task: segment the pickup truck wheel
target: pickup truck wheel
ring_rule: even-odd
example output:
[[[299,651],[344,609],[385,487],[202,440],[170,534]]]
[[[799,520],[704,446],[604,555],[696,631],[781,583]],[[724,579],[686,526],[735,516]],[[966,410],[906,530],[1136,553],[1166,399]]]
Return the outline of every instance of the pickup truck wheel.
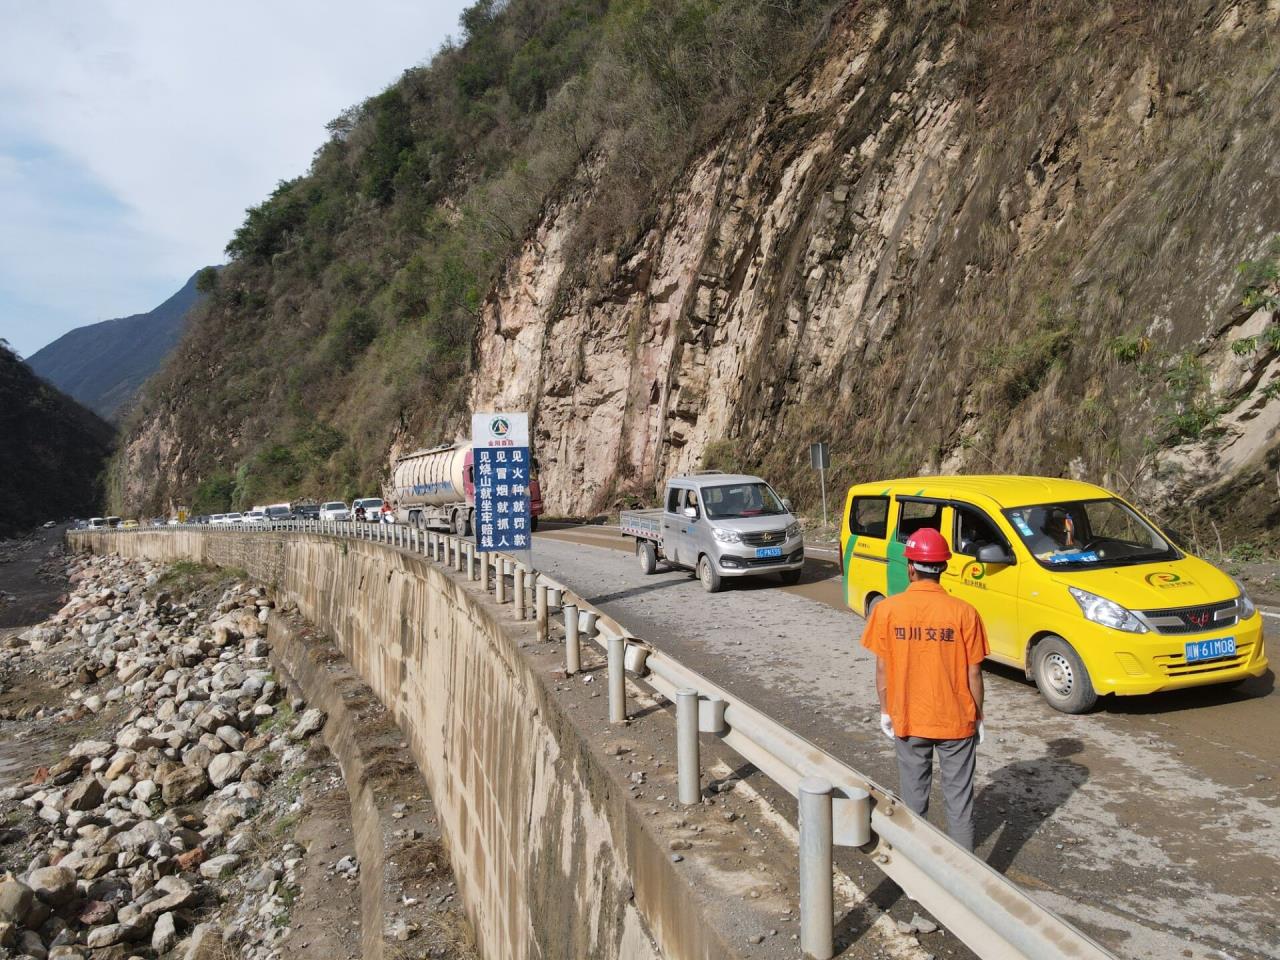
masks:
[[[1097,696],[1086,668],[1076,651],[1062,637],[1050,636],[1038,642],[1033,651],[1033,675],[1037,686],[1045,700],[1054,708],[1067,714],[1080,714],[1088,712],[1096,703]]]
[[[636,550],[642,574],[647,575],[653,574],[657,568],[657,555],[655,547],[651,541],[637,541]]]
[[[790,570],[779,572],[780,579],[783,585],[788,586],[792,586],[797,584],[801,578],[802,570]]]
[[[699,560],[697,566],[697,575],[705,591],[711,593],[719,591],[721,587],[721,577],[708,557],[704,555]]]

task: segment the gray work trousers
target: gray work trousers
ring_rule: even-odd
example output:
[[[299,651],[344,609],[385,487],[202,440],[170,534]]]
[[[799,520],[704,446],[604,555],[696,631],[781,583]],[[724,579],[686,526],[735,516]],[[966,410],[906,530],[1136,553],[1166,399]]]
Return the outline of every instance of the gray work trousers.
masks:
[[[911,810],[923,816],[928,810],[932,777],[932,760],[935,750],[939,761],[948,834],[960,845],[971,852],[974,848],[973,799],[977,736],[954,740],[937,740],[915,737],[895,738],[900,780],[900,794],[903,801]]]

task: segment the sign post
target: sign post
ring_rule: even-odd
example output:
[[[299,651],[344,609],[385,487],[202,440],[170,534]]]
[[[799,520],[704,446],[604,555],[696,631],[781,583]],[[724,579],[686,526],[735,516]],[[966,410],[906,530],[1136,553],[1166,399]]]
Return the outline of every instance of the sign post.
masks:
[[[825,472],[830,466],[829,450],[827,442],[811,443],[810,449],[811,461],[811,466],[820,472],[820,483],[822,490],[823,521],[824,529],[828,521],[827,500],[825,486]]]
[[[475,413],[472,418],[473,470],[476,509],[475,524],[477,550],[482,553],[501,552],[521,554],[524,565],[532,570],[531,545],[530,484],[532,469],[527,413]]]

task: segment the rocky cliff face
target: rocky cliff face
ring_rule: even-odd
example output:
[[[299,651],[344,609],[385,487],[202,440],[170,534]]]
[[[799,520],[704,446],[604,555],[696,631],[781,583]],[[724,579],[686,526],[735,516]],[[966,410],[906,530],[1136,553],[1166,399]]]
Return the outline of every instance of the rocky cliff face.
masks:
[[[1265,336],[1274,321],[1274,299],[1247,296],[1237,266],[1249,260],[1267,285],[1268,242],[1280,225],[1274,126],[1280,99],[1276,57],[1264,40],[1280,19],[1280,2],[970,4],[968,16],[946,30],[919,5],[851,4],[838,13],[822,46],[786,88],[710,142],[632,246],[580,256],[572,239],[594,184],[589,169],[552,205],[483,307],[471,406],[533,410],[546,494],[552,512],[584,513],[653,493],[674,472],[704,465],[755,467],[801,497],[817,493],[806,462],[809,441],[831,440],[838,482],[939,471],[1044,473],[1092,478],[1158,506],[1234,496],[1277,468],[1280,403],[1267,393],[1278,355]],[[1240,530],[1265,526],[1277,509],[1271,482]]]
[[[813,0],[556,0],[475,5],[471,39],[337,121],[312,170],[253,209],[233,242],[233,257],[173,358],[137,402],[111,476],[116,510],[368,495],[398,452],[465,434],[471,408],[530,409],[550,511],[584,515],[653,496],[671,473],[705,466],[762,472],[810,514],[820,502],[807,444],[831,442],[833,495],[850,482],[941,471],[1042,473],[1093,479],[1135,499],[1204,544],[1279,537],[1280,321],[1280,163],[1273,145],[1280,100],[1280,0],[864,0],[833,4],[828,18]],[[535,49],[563,38],[544,100],[516,110]],[[773,52],[747,42],[785,29]],[[744,109],[710,109],[709,88]],[[733,58],[733,70],[704,69],[712,57]]]

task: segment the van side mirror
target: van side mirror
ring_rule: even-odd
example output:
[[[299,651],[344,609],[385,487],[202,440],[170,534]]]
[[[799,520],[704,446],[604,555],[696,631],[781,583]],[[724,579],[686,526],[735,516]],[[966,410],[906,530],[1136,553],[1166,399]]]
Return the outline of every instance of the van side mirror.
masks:
[[[683,510],[683,515],[689,519],[696,519],[698,515],[697,507],[687,506]]]
[[[788,498],[783,498],[781,501],[783,507],[785,511],[789,513],[793,512],[793,506],[792,501]]]
[[[1009,565],[1015,563],[1015,559],[1001,544],[987,544],[978,549],[976,558],[980,563],[999,565]]]

